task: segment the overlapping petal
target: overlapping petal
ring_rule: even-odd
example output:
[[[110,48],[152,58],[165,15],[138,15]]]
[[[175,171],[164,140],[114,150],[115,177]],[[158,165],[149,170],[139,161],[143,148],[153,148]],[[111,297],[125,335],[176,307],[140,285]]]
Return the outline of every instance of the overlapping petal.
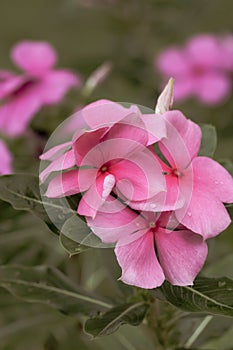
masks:
[[[195,278],[201,269],[206,259],[208,248],[206,242],[203,241],[202,237],[188,230],[170,231],[161,228],[156,232],[155,237],[156,245],[158,253],[159,261],[163,269],[166,279],[172,284],[181,286],[192,285]]]
[[[143,288],[150,289],[158,287],[164,282],[165,276],[156,256],[154,248],[154,237],[153,232],[149,231],[138,239],[129,244],[125,245],[121,245],[120,242],[116,244],[115,252],[118,262],[121,267],[122,271],[122,275],[120,279],[127,284],[137,286]]]

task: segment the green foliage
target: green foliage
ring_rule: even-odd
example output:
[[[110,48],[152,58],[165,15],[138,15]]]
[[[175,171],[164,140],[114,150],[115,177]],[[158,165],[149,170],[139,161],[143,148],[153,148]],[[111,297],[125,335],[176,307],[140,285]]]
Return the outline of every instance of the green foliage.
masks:
[[[128,323],[128,324],[136,326],[140,324],[143,320],[145,316],[149,306],[146,302],[139,302],[137,303],[131,303],[123,305],[118,306],[103,314],[91,319],[87,320],[85,324],[85,331],[95,337],[108,335],[116,331],[120,326],[120,325]]]
[[[204,124],[199,127],[201,127],[202,135],[201,144],[199,154],[200,156],[204,156],[213,157],[214,154],[217,146],[217,135],[216,128],[212,125],[208,124]]]
[[[232,296],[233,290],[233,280],[224,277],[220,278],[210,278],[200,277],[196,279],[193,287],[186,286],[182,287],[178,286],[174,286],[167,282],[164,283],[161,288],[160,288],[166,300],[182,310],[194,312],[200,312],[207,313],[224,315],[233,317],[233,300]]]
[[[41,195],[39,189],[38,177],[33,175],[25,174],[16,174],[12,175],[6,175],[0,177],[0,198],[5,201],[11,204],[15,209],[20,210],[25,210],[30,212],[34,214],[44,221],[51,230],[58,233],[58,229],[50,219],[46,211],[44,206],[47,205],[52,209],[55,217],[58,217],[59,213],[62,211],[62,207],[60,207],[56,204],[53,204],[51,200],[49,203],[42,201]]]
[[[44,266],[31,267],[15,266],[0,266],[0,287],[4,288],[12,294],[28,302],[40,303],[48,305],[66,314],[75,315],[82,314],[87,315],[96,312],[103,311],[112,307],[112,305],[106,301],[93,296],[89,293],[85,292],[76,286],[68,279],[59,270]]]

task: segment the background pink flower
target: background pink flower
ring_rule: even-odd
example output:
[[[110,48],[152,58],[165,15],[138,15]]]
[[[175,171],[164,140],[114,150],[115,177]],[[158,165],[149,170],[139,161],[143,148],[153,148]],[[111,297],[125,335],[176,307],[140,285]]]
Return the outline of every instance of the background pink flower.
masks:
[[[10,152],[5,144],[1,139],[0,142],[0,155],[1,159],[0,166],[0,175],[8,174],[12,173],[12,157]]]
[[[55,51],[51,45],[46,42],[23,41],[15,45],[12,50],[11,55],[12,61],[24,72],[20,75],[6,71],[0,71],[0,99],[1,103],[0,110],[0,131],[9,136],[16,136],[21,134],[26,128],[28,123],[43,105],[52,105],[61,101],[67,91],[71,88],[80,84],[80,79],[76,74],[65,69],[55,69],[53,68],[57,60],[57,56]]]
[[[159,55],[156,61],[156,65],[158,69],[165,78],[173,77],[175,80],[175,100],[181,100],[191,96],[197,97],[200,101],[210,105],[220,103],[231,91],[232,81],[228,69],[233,67],[232,58],[232,40],[225,38],[218,38],[213,35],[203,34],[192,38],[182,47],[175,46],[167,49]]]

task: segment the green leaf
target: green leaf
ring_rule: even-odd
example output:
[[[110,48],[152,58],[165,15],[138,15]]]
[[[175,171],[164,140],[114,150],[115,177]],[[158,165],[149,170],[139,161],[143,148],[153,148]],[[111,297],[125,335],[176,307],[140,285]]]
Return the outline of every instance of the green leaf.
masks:
[[[77,287],[65,276],[59,270],[44,266],[31,267],[15,266],[0,266],[0,287],[4,288],[13,295],[19,297],[25,301],[36,303],[46,304],[66,314],[73,315],[82,314],[89,315],[95,312],[105,311],[113,307],[113,305],[82,290]]]
[[[76,212],[70,208],[66,208],[66,213],[64,213],[64,204],[61,198],[61,201],[48,199],[42,200],[40,193],[39,185],[39,181],[37,177],[33,175],[23,174],[15,174],[11,175],[0,176],[0,198],[5,201],[11,204],[15,209],[28,211],[34,214],[44,221],[53,232],[59,233],[59,227],[61,227],[66,219]],[[47,215],[49,211],[50,215]],[[50,219],[51,216],[53,220]]]
[[[130,303],[123,305],[118,306],[103,314],[96,317],[90,319],[86,321],[84,328],[86,333],[90,334],[94,337],[108,335],[114,332],[123,324],[128,324],[136,326],[140,324],[143,320],[145,316],[148,309],[149,305],[144,302],[139,302],[137,303]]]
[[[213,125],[207,124],[202,124],[204,125],[200,125],[202,133],[202,137],[200,149],[199,154],[199,156],[204,156],[213,157],[215,151],[217,146],[217,136],[216,129]]]
[[[66,220],[64,224],[61,229],[63,235],[73,241],[73,245],[72,249],[74,252],[77,247],[77,251],[79,254],[79,252],[87,249],[87,247],[93,247],[97,248],[102,247],[106,247],[106,244],[102,243],[100,239],[93,233],[84,220],[83,220],[76,214]],[[75,244],[76,242],[76,246],[75,248]]]
[[[74,255],[78,254],[85,251],[89,249],[90,248],[86,246],[78,243],[67,237],[62,233],[61,232],[59,240],[61,245],[68,253],[70,257]]]
[[[162,292],[167,301],[179,308],[186,311],[197,312],[202,312],[207,313],[224,315],[233,317],[233,280],[225,277],[219,278],[209,278],[201,277],[196,279],[193,287],[186,286],[182,287],[178,286],[173,286],[167,281],[159,288]]]

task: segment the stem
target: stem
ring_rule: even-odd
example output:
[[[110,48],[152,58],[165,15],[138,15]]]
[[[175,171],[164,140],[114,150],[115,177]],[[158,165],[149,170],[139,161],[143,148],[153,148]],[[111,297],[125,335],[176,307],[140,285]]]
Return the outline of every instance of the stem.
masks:
[[[147,324],[150,329],[151,329],[153,335],[155,347],[157,350],[158,348],[165,350],[169,350],[170,348],[168,342],[169,344],[168,330],[166,327],[166,323],[161,316],[161,313],[159,301],[156,299],[154,299],[151,304],[150,309],[147,316]]]
[[[212,320],[213,316],[206,316],[204,319],[197,328],[191,336],[187,341],[184,346],[186,348],[190,348],[195,341],[196,341],[198,337],[204,330],[211,320]]]

